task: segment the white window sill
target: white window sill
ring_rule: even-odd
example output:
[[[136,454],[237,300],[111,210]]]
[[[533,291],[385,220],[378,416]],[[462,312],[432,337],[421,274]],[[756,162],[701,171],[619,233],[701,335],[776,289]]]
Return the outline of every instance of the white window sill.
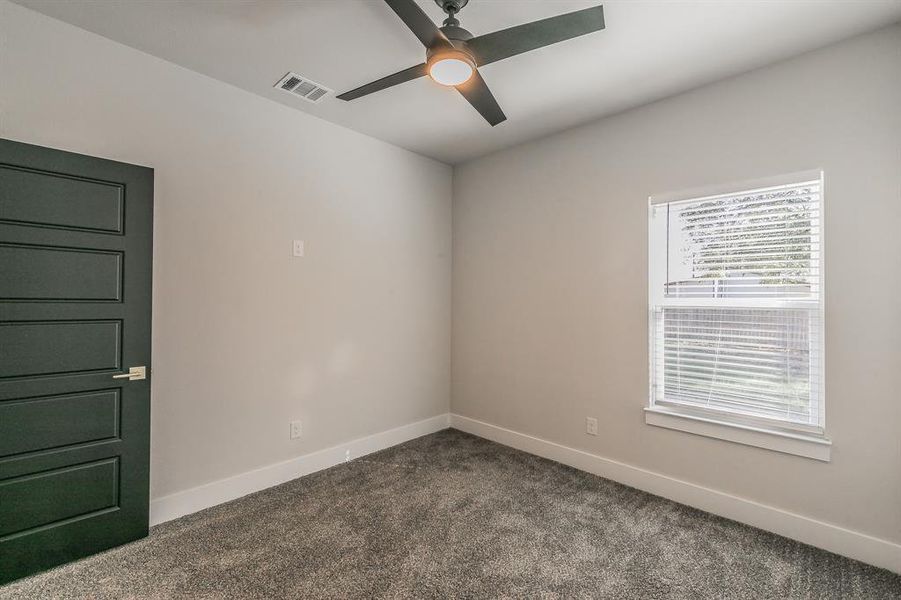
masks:
[[[825,438],[796,433],[777,431],[737,424],[681,413],[661,407],[645,408],[645,420],[647,424],[757,447],[828,462],[830,461],[831,441]]]

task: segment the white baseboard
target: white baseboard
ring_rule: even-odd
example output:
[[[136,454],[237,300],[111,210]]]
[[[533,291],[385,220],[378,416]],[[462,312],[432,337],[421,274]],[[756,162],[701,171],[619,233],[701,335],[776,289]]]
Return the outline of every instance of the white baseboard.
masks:
[[[449,426],[449,414],[444,414],[371,435],[298,457],[152,500],[150,508],[150,522],[154,525],[207,508],[337,465],[349,459],[357,458],[429,434],[445,429]]]
[[[768,531],[851,558],[896,572],[901,574],[901,545],[807,517],[636,467],[552,442],[452,413],[449,421],[453,428],[539,456],[687,505]]]

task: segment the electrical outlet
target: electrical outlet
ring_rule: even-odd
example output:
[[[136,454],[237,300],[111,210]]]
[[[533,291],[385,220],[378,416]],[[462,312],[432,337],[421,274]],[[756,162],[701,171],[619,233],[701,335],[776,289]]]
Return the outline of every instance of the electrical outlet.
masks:
[[[293,257],[304,257],[305,253],[304,250],[304,240],[293,240]]]
[[[290,439],[296,439],[302,436],[302,422],[299,420],[290,422]]]
[[[598,435],[598,419],[591,417],[586,417],[586,433],[589,435]]]

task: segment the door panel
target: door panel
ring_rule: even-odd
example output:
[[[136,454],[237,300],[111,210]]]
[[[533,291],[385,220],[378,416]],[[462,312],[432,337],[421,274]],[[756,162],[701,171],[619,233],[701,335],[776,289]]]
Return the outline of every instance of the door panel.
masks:
[[[25,321],[0,323],[0,337],[3,341],[3,346],[0,350],[0,379],[41,375],[51,375],[100,370],[117,370],[120,366],[120,344],[121,321],[57,321],[35,322]]]
[[[0,514],[0,536],[25,533],[30,529],[55,523],[72,517],[85,515],[118,505],[118,458],[110,458],[82,465],[70,466],[42,473],[13,478],[0,482],[0,495],[4,502],[4,509]],[[80,490],[76,495],[69,492],[73,490]]]
[[[101,440],[111,440],[119,435],[120,394],[118,389],[86,393],[35,398],[0,403],[0,458],[13,455]]]
[[[0,583],[145,536],[148,530],[149,470],[151,263],[153,172],[149,169],[0,139]],[[113,378],[132,366],[147,366],[148,379],[135,381]]]
[[[122,253],[74,248],[0,244],[0,281],[4,281],[1,300],[102,300],[117,301],[121,299],[121,279]]]
[[[75,176],[14,167],[0,164],[0,187],[6,195],[0,211],[0,221],[17,222],[38,225],[64,227],[122,233],[123,186],[117,183],[93,181]]]

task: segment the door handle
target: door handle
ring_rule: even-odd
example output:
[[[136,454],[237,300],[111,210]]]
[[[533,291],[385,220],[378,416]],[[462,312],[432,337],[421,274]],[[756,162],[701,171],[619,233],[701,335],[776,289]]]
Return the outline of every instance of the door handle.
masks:
[[[129,372],[127,373],[112,376],[113,379],[127,379],[130,381],[138,380],[142,380],[146,379],[146,366],[137,366],[135,367],[130,367]]]

